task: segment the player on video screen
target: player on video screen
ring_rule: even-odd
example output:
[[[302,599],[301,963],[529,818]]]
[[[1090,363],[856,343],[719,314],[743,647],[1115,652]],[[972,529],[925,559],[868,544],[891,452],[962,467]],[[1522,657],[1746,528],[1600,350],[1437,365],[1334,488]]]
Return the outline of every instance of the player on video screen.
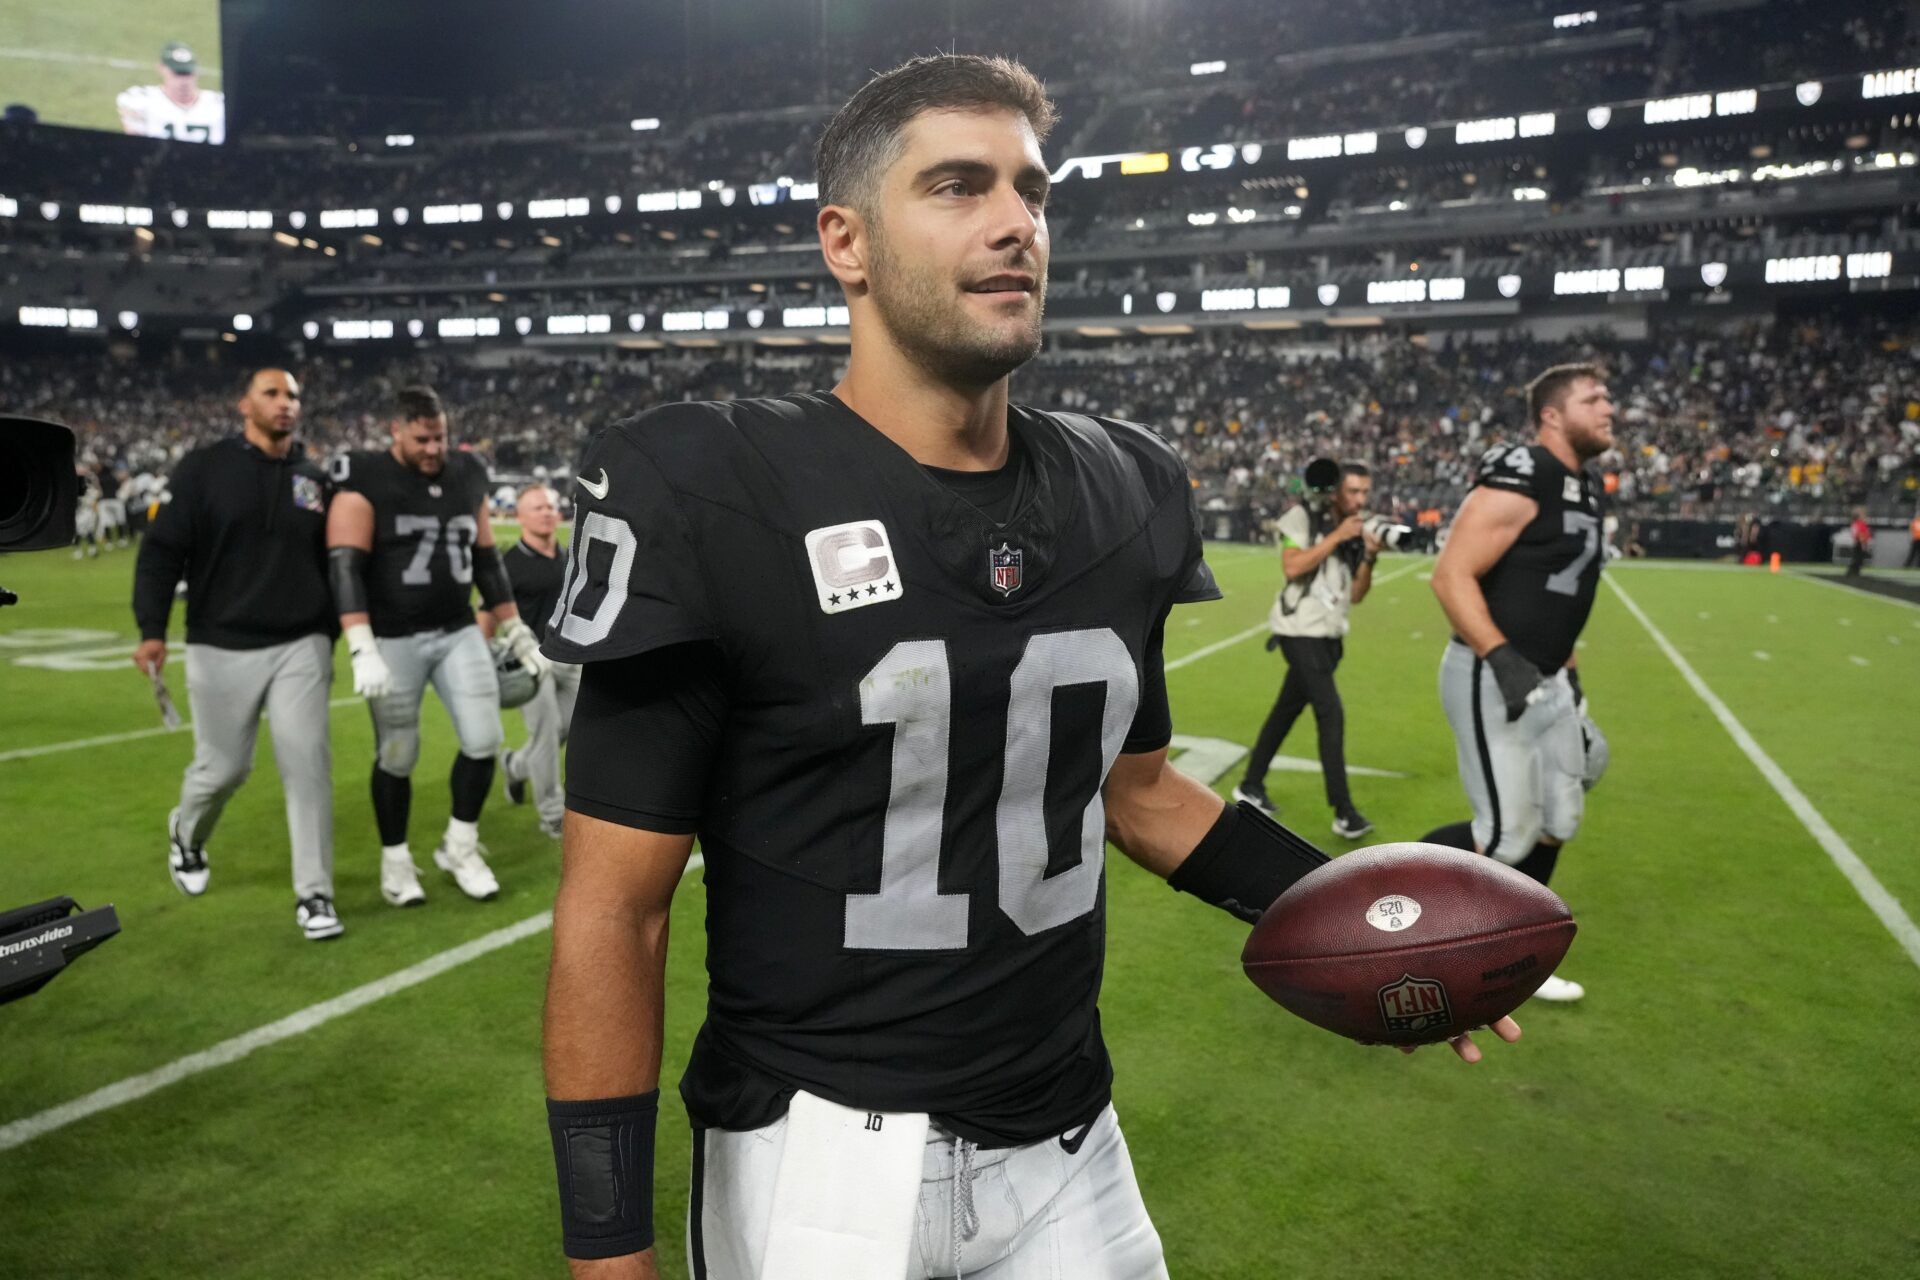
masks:
[[[199,87],[197,60],[191,48],[177,41],[166,44],[159,56],[160,83],[128,87],[115,99],[125,134],[219,144],[225,141],[225,94]]]

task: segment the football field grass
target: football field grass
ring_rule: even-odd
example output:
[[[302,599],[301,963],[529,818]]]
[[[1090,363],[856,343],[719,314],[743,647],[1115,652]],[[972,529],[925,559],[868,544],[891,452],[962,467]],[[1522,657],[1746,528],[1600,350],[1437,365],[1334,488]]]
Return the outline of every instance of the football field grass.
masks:
[[[1340,1040],[1286,1015],[1237,972],[1244,927],[1112,856],[1104,1026],[1116,1060],[1116,1102],[1173,1277],[1898,1277],[1920,1272],[1920,963],[1839,867],[1848,856],[1894,899],[1894,924],[1920,907],[1915,727],[1920,721],[1920,608],[1801,577],[1721,566],[1610,567],[1579,660],[1613,762],[1554,881],[1582,926],[1562,972],[1588,986],[1583,1004],[1521,1009],[1525,1038],[1470,1068],[1434,1049],[1409,1057]],[[313,945],[294,928],[281,798],[268,744],[211,843],[211,891],[185,900],[165,876],[163,824],[192,746],[187,732],[161,733],[146,684],[127,664],[131,551],[77,564],[64,553],[0,558],[0,579],[24,600],[0,614],[0,910],[60,894],[117,906],[125,931],[36,996],[0,1008],[0,1277],[526,1277],[563,1275],[537,1049],[557,846],[496,792],[481,827],[504,890],[494,903],[468,902],[426,859],[445,818],[452,732],[438,706],[427,707],[412,830],[430,902],[403,913],[381,903],[367,781],[372,735],[339,653],[332,724],[341,940]],[[1346,710],[1356,798],[1386,842],[1467,816],[1434,683],[1447,629],[1424,579],[1430,561],[1390,557],[1356,619],[1340,678]],[[1283,668],[1257,635],[1278,573],[1273,553],[1221,545],[1210,554],[1228,599],[1176,611],[1166,635],[1175,726],[1225,790],[1269,705]],[[683,883],[671,953],[657,1207],[664,1275],[682,1276],[689,1129],[672,1091],[703,1009],[702,885],[696,872]],[[283,1027],[284,1039],[43,1132],[49,1110],[214,1047],[526,920],[524,935],[347,1011]],[[1303,764],[1269,777],[1284,817],[1331,849],[1308,715],[1282,750]],[[1770,782],[1626,603],[1638,608],[1779,771]],[[1775,785],[1782,781],[1832,832],[1823,846]]]
[[[115,97],[130,85],[159,83],[158,58],[163,45],[178,40],[193,49],[199,62],[199,84],[203,90],[223,90],[219,0],[0,0],[0,99],[31,106],[44,123],[122,131]]]

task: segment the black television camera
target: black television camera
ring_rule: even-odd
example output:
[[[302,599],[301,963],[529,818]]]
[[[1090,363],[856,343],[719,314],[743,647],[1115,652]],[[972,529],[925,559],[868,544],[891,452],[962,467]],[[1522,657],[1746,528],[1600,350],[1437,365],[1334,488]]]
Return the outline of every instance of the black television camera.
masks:
[[[0,552],[58,549],[70,545],[75,535],[78,494],[73,433],[65,426],[34,419],[0,415]],[[63,897],[0,913],[0,1004],[29,995],[50,982],[74,958],[116,934],[121,926],[112,905],[82,911],[73,899]],[[17,604],[17,597],[0,586],[0,606]]]

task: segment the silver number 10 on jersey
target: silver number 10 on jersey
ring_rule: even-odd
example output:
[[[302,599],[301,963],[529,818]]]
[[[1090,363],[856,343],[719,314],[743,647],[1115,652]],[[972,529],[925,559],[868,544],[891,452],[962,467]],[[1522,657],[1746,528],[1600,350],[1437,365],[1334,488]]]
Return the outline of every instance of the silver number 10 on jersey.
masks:
[[[1069,922],[1092,910],[1097,900],[1105,843],[1104,804],[1097,784],[1080,817],[1080,860],[1071,870],[1047,878],[1049,854],[1044,805],[1052,730],[1053,692],[1064,685],[1104,684],[1099,777],[1103,778],[1119,752],[1138,705],[1138,676],[1131,656],[1116,633],[1104,628],[1033,635],[1011,677],[1003,781],[996,816],[1000,910],[1029,936]],[[939,892],[938,873],[948,777],[952,707],[949,653],[942,639],[898,642],[859,684],[863,724],[894,726],[889,803],[884,825],[879,892],[848,895],[843,944],[852,950],[946,950],[966,947],[970,894]]]
[[[1011,675],[1003,779],[996,815],[999,910],[1029,935],[1078,919],[1096,905],[1105,846],[1104,806],[1098,783],[1084,805],[1080,828],[1080,860],[1071,870],[1047,877],[1049,853],[1044,807],[1051,744],[1054,690],[1070,685],[1103,684],[1105,693],[1100,732],[1101,780],[1113,764],[1136,712],[1139,696],[1137,668],[1123,641],[1109,628],[1034,634]],[[880,889],[874,894],[847,894],[843,944],[852,950],[954,950],[968,945],[969,893],[941,893],[938,878],[948,780],[952,703],[951,668],[945,640],[899,641],[858,683],[863,724],[894,726],[888,807],[883,830]],[[624,519],[593,511],[582,520],[553,622],[568,641],[591,645],[607,638],[627,597],[637,539]],[[595,541],[611,549],[604,592],[585,616],[574,611],[592,576],[585,566]]]

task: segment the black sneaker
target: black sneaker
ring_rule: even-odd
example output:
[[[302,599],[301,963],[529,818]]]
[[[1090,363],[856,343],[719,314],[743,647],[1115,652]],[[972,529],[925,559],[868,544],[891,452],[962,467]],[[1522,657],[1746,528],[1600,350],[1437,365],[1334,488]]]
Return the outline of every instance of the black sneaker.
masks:
[[[177,828],[179,812],[177,808],[170,813],[168,823],[169,841],[168,870],[173,883],[186,896],[198,896],[206,892],[210,875],[205,849],[189,849],[179,836]]]
[[[1244,781],[1234,788],[1232,795],[1233,800],[1250,804],[1269,816],[1277,816],[1278,810],[1268,797],[1263,783],[1248,783]]]
[[[1331,829],[1335,835],[1348,840],[1355,840],[1365,835],[1373,830],[1373,824],[1355,809],[1350,809],[1346,813],[1338,815],[1334,821]]]
[[[323,940],[339,936],[345,930],[330,899],[324,895],[314,895],[299,901],[296,910],[296,922],[309,940]]]
[[[514,762],[518,753],[511,749],[504,753],[501,764],[501,772],[509,802],[513,805],[518,806],[525,804],[527,799],[527,780],[523,777],[515,777]]]

